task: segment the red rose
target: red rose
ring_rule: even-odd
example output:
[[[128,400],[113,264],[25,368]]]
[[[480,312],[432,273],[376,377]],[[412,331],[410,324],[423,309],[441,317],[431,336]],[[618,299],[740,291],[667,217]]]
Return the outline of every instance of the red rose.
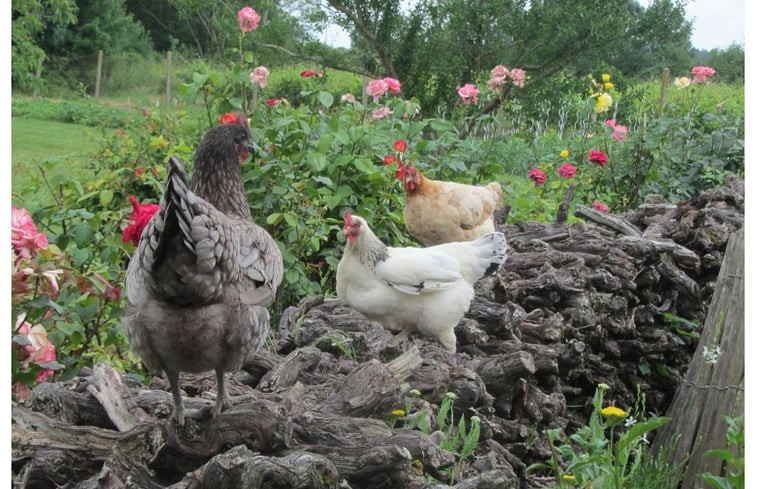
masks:
[[[533,167],[528,174],[528,178],[532,180],[538,186],[542,185],[547,181],[547,176],[545,172],[538,168]]]
[[[609,209],[607,205],[599,201],[594,201],[591,206],[591,208],[605,213],[609,212]]]
[[[219,122],[221,124],[230,124],[237,123],[238,121],[238,117],[236,114],[232,113],[225,113],[220,117]]]
[[[394,147],[395,151],[402,153],[406,151],[407,147],[406,141],[402,140],[397,140],[394,144],[393,148]]]
[[[317,74],[316,73],[314,70],[306,70],[301,72],[301,77],[311,77]]]
[[[382,162],[382,165],[385,166],[392,164],[396,162],[399,162],[400,160],[394,156],[390,155],[386,156],[385,156]]]
[[[603,167],[605,166],[608,160],[608,156],[601,151],[595,150],[593,149],[589,151],[588,160],[589,161]]]

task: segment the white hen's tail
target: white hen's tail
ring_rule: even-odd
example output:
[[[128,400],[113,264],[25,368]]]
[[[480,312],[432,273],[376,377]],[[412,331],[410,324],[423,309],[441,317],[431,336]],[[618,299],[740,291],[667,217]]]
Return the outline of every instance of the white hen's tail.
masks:
[[[460,263],[463,276],[468,282],[473,283],[484,276],[496,272],[506,260],[508,248],[505,235],[500,232],[493,232],[480,237],[473,241],[467,242],[455,242],[434,246],[436,250],[457,258]]]

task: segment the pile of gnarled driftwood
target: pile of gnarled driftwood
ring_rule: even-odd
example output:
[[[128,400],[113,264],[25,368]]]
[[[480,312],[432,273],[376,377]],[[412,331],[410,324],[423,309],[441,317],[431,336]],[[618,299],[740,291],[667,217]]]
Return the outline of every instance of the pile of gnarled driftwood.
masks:
[[[166,380],[155,378],[149,388],[103,364],[67,382],[39,384],[23,404],[13,403],[13,464],[16,487],[115,488],[369,488],[422,487],[497,488],[536,487],[547,481],[525,473],[526,466],[550,457],[543,430],[559,427],[569,430],[586,423],[597,384],[609,385],[605,398],[618,407],[632,408],[639,390],[646,395],[646,409],[663,415],[687,367],[696,344],[697,325],[703,324],[728,238],[744,221],[744,182],[733,178],[725,187],[675,205],[650,198],[636,210],[618,216],[581,208],[575,213],[584,220],[570,225],[519,223],[504,225],[510,246],[509,258],[499,274],[477,283],[477,297],[457,329],[458,352],[453,356],[432,340],[413,334],[407,341],[396,341],[393,334],[336,300],[312,296],[284,312],[272,342],[243,371],[228,378],[235,406],[212,420],[193,421],[180,430],[167,420],[173,407]],[[441,447],[453,439],[455,429],[437,424],[438,411],[448,393],[454,393],[454,428],[463,417],[469,430],[474,416],[480,420],[480,437],[472,455],[460,461],[461,446],[450,451]],[[214,375],[182,376],[188,409],[213,403]]]

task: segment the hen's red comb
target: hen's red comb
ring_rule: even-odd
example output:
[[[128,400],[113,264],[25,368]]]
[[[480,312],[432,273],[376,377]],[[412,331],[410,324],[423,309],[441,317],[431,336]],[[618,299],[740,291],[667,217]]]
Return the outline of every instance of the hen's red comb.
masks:
[[[352,219],[352,215],[351,212],[347,211],[346,211],[343,217],[344,217],[345,226],[350,224]]]

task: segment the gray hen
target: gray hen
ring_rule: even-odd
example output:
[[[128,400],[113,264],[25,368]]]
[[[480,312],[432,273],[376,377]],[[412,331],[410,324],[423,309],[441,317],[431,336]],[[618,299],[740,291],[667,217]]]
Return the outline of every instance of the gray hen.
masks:
[[[161,200],[161,208],[145,229],[127,270],[126,283],[127,301],[123,323],[130,346],[150,369],[166,371],[174,401],[174,418],[180,426],[184,424],[184,412],[179,383],[179,372],[199,372],[215,370],[217,378],[217,399],[211,413],[214,417],[230,404],[224,386],[224,372],[239,370],[247,358],[255,354],[266,338],[269,330],[269,315],[267,309],[274,301],[283,273],[282,256],[274,240],[265,230],[253,223],[242,180],[240,166],[247,158],[252,147],[250,131],[246,125],[238,123],[214,127],[206,133],[196,153],[192,184],[190,188],[181,162],[177,157],[170,158],[165,192]]]

